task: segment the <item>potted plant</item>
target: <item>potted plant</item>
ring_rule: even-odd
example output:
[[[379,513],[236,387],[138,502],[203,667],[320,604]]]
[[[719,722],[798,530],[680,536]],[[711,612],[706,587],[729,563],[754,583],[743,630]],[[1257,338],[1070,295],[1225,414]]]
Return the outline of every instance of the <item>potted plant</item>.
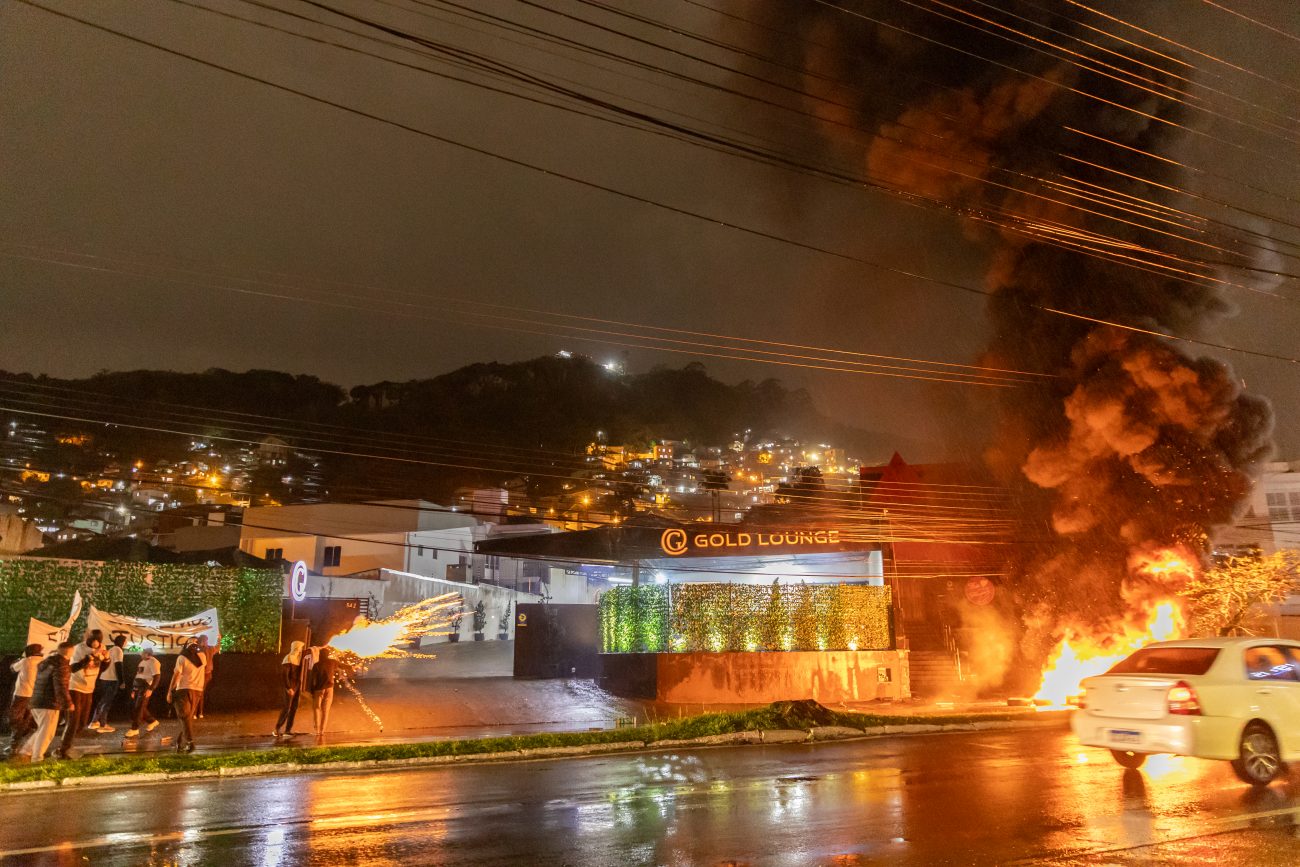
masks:
[[[487,623],[486,607],[483,601],[479,601],[474,609],[472,625],[473,625],[474,637],[474,641],[484,641],[484,636],[483,631]]]
[[[457,612],[451,620],[449,625],[450,631],[448,637],[448,641],[454,643],[459,641],[461,625],[463,617],[462,612]]]
[[[503,641],[509,639],[509,629],[511,617],[511,603],[507,601],[500,619],[498,639]]]

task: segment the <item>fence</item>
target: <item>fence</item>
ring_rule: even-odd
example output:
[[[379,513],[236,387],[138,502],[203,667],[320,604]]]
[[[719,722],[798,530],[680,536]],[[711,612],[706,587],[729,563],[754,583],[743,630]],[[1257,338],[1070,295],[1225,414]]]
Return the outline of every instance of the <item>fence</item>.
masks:
[[[600,601],[601,650],[606,653],[663,652],[873,650],[893,648],[890,587],[865,585],[765,585],[706,583],[617,587],[605,592]]]
[[[229,568],[182,564],[159,564],[117,561],[72,561],[34,558],[0,560],[0,653],[18,653],[26,642],[29,617],[60,625],[67,619],[75,591],[80,590],[86,607],[72,628],[74,638],[84,630],[89,606],[116,613],[161,620],[180,619],[212,607],[218,610],[223,650],[248,653],[271,652],[278,650],[283,576],[278,569]]]

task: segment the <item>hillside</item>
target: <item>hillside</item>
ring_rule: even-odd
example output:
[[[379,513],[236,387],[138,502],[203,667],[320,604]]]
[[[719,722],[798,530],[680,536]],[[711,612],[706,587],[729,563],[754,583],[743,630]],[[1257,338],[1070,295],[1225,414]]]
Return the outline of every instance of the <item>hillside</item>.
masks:
[[[711,377],[701,363],[637,373],[613,373],[588,358],[547,356],[516,363],[478,363],[429,379],[359,385],[348,390],[315,377],[260,370],[239,373],[218,369],[197,373],[158,371],[105,372],[78,381],[2,373],[6,393],[39,389],[48,413],[119,423],[114,428],[40,416],[32,420],[52,433],[92,433],[100,448],[125,457],[168,457],[188,447],[188,436],[258,440],[270,434],[324,455],[327,485],[349,489],[474,484],[498,480],[507,471],[564,472],[564,459],[496,465],[476,453],[497,446],[543,450],[551,456],[576,455],[602,431],[606,442],[643,445],[656,440],[681,440],[693,447],[726,445],[747,430],[752,440],[793,437],[806,441],[833,442],[871,457],[883,444],[867,433],[837,424],[818,410],[807,393],[771,380],[727,384]],[[443,466],[404,467],[356,457],[358,452],[433,459]],[[500,466],[500,473],[474,469]]]

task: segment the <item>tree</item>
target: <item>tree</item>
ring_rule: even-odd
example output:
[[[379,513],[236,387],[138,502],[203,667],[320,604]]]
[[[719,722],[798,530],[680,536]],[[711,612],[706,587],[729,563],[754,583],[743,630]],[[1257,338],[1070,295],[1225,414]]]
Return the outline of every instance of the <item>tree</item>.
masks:
[[[1205,571],[1187,584],[1182,593],[1189,603],[1193,634],[1223,636],[1256,634],[1269,630],[1266,608],[1281,601],[1288,595],[1300,589],[1300,552],[1286,550],[1262,557],[1232,557]]]

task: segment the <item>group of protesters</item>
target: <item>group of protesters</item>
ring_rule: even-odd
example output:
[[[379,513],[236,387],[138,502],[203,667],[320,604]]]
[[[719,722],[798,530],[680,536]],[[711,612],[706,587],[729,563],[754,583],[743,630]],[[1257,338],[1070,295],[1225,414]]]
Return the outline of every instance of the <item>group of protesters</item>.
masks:
[[[12,738],[10,756],[28,755],[33,762],[43,761],[50,752],[61,720],[65,726],[55,754],[59,759],[70,759],[73,745],[83,730],[104,734],[116,731],[109,723],[109,715],[126,680],[124,664],[126,637],[118,634],[106,648],[101,630],[89,630],[81,642],[63,641],[46,654],[42,644],[29,644],[11,668],[17,674],[10,711]],[[177,752],[193,752],[195,745],[192,720],[203,716],[203,698],[211,682],[215,665],[216,647],[203,635],[180,651],[167,691],[167,700],[181,726],[176,741]],[[149,710],[149,701],[162,682],[162,667],[152,646],[144,648],[131,685],[132,724],[123,737],[132,739],[161,725]]]
[[[41,644],[29,644],[11,669],[17,674],[10,711],[12,742],[7,752],[14,757],[25,755],[37,763],[51,754],[67,760],[76,739],[84,730],[104,734],[116,731],[108,717],[126,681],[125,658],[126,637],[118,634],[106,648],[101,630],[89,630],[81,642],[65,641],[46,654]],[[292,729],[302,693],[310,693],[315,735],[322,737],[328,726],[335,684],[341,682],[345,672],[329,647],[307,647],[303,641],[293,641],[281,664],[282,707],[273,733],[277,739],[300,734]],[[175,746],[177,752],[195,751],[194,720],[204,717],[204,700],[214,675],[216,648],[203,634],[180,651],[167,688],[167,702],[180,724]],[[130,685],[131,723],[124,736],[127,740],[155,730],[161,722],[152,715],[148,704],[162,682],[162,667],[153,647],[144,647]],[[65,725],[57,748],[51,753],[60,720]]]
[[[314,732],[319,739],[327,730],[335,686],[342,678],[341,663],[332,656],[330,647],[307,647],[303,641],[291,641],[288,653],[283,657],[280,668],[281,674],[282,706],[273,733],[277,739],[298,734],[293,727],[301,696],[304,691],[310,693],[313,714]]]

